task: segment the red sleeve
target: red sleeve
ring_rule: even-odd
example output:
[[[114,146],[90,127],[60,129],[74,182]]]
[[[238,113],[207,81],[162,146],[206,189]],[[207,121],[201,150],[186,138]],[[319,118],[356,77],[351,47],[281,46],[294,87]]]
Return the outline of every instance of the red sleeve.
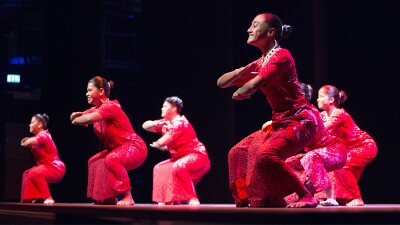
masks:
[[[42,145],[45,144],[48,138],[47,134],[46,136],[45,133],[41,133],[35,136],[36,141],[37,139],[38,145]]]
[[[346,114],[343,110],[334,110],[331,116],[330,115],[331,121],[334,127],[336,127],[345,120]]]
[[[105,103],[100,107],[99,107],[97,111],[101,116],[104,120],[112,120],[116,115],[121,110],[119,105],[111,101],[109,101]]]
[[[163,126],[156,126],[154,127],[155,131],[156,132],[162,132],[163,128]],[[162,122],[160,121],[165,121],[165,119],[161,119],[157,120],[154,120],[158,122],[156,123]]]
[[[168,131],[168,134],[171,135],[172,139],[175,140],[179,139],[179,138],[185,131],[185,127],[186,129],[187,125],[184,120],[178,120],[173,123]]]
[[[83,114],[87,114],[91,113],[95,111],[95,107],[92,107],[88,109],[83,112]]]

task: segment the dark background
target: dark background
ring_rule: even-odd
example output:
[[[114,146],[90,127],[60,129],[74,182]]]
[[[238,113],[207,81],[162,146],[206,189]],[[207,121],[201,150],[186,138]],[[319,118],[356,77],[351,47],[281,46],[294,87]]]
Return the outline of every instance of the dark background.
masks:
[[[317,91],[323,84],[331,84],[347,92],[349,97],[343,107],[350,113],[357,124],[374,138],[378,146],[378,156],[365,170],[359,182],[365,203],[400,203],[398,165],[399,150],[398,87],[398,70],[395,64],[399,57],[398,1],[351,1],[297,0],[195,1],[175,0],[166,1],[146,0],[86,1],[72,0],[0,0],[0,66],[1,83],[0,102],[1,200],[6,201],[18,201],[22,171],[29,168],[33,160],[28,151],[18,145],[22,137],[30,135],[28,125],[33,114],[46,112],[50,117],[49,129],[58,148],[60,158],[66,163],[67,171],[62,181],[49,187],[57,202],[91,202],[86,198],[87,160],[102,147],[92,129],[70,125],[69,116],[72,111],[81,111],[89,107],[85,97],[87,81],[97,74],[115,82],[115,88],[111,94],[111,99],[118,99],[138,134],[149,144],[160,135],[146,132],[140,126],[146,120],[159,118],[164,97],[176,95],[184,100],[183,113],[193,125],[200,140],[206,145],[212,164],[211,170],[196,187],[201,203],[233,203],[228,187],[227,153],[232,146],[271,118],[271,110],[263,95],[258,91],[248,100],[236,102],[230,99],[235,88],[219,89],[216,85],[217,78],[226,72],[244,65],[262,55],[258,49],[247,44],[247,30],[256,14],[269,11],[277,14],[283,22],[293,27],[293,33],[280,44],[290,50],[296,62],[299,80],[314,86],[314,105]],[[169,155],[149,147],[149,154],[144,164],[137,169],[129,172],[135,201],[139,203],[151,203],[152,167]],[[21,84],[6,84],[6,76],[9,72],[21,74]]]

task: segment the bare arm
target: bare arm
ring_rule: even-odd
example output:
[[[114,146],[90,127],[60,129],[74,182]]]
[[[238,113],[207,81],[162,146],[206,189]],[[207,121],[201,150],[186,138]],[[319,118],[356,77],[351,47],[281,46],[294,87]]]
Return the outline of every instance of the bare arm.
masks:
[[[38,140],[37,142],[36,138],[32,137],[26,137],[22,139],[21,142],[21,146],[24,147],[30,147],[38,145]]]
[[[80,116],[76,116],[72,121],[72,124],[75,125],[86,125],[91,124],[95,122],[100,121],[103,119],[101,115],[97,112],[91,112],[93,113],[84,114],[80,114]],[[72,115],[71,113],[71,117],[72,119]]]
[[[240,73],[246,68],[244,67],[240,67],[242,68],[235,69],[234,71],[228,72],[222,75],[217,81],[217,85],[222,88],[224,88],[232,86],[234,81],[239,77],[240,77]]]
[[[265,83],[264,79],[260,76],[255,76],[254,78],[249,81],[241,87],[233,94],[232,98],[236,100],[242,100],[248,98],[250,98],[250,95],[257,91],[259,87],[263,86]]]
[[[167,146],[167,144],[171,142],[173,139],[171,135],[167,133],[168,134],[165,134],[160,138],[156,141],[149,145],[154,148],[156,148],[162,150],[163,150],[163,151],[168,149]]]
[[[72,121],[77,117],[81,116],[83,113],[84,112],[73,112],[72,114],[71,112],[70,119]]]
[[[157,126],[161,126],[159,122],[159,120],[149,120],[147,121],[146,121],[142,124],[142,128],[147,131],[152,132],[156,132],[156,128]]]

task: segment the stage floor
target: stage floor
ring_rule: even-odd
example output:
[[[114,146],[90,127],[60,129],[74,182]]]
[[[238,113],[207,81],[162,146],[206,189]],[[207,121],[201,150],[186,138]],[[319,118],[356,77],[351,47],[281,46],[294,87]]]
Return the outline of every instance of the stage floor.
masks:
[[[185,205],[173,206],[159,206],[155,204],[136,204],[133,206],[115,206],[93,205],[86,203],[57,203],[53,205],[11,203],[5,202],[0,204],[0,224],[106,224],[169,225],[193,225],[198,224],[205,225],[252,224],[366,224],[400,224],[400,204],[371,204],[360,207],[350,207],[346,206],[330,207],[317,206],[317,208],[301,209],[275,208],[237,208],[232,204],[203,204],[199,206],[189,206]]]

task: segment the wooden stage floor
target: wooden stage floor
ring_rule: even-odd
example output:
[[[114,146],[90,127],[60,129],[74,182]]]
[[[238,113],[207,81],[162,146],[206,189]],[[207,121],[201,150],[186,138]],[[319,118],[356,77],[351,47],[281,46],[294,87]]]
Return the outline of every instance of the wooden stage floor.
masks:
[[[57,203],[53,205],[35,204],[27,204],[4,202],[0,203],[0,224],[112,224],[153,225],[205,225],[252,224],[334,224],[338,225],[343,224],[400,224],[400,204],[371,204],[360,207],[349,207],[345,206],[333,207],[328,207],[318,206],[317,208],[301,209],[273,208],[237,208],[232,204],[203,204],[199,206],[189,206],[185,205],[175,206],[160,206],[153,204],[137,204],[133,206],[115,206],[93,205],[86,203]]]

